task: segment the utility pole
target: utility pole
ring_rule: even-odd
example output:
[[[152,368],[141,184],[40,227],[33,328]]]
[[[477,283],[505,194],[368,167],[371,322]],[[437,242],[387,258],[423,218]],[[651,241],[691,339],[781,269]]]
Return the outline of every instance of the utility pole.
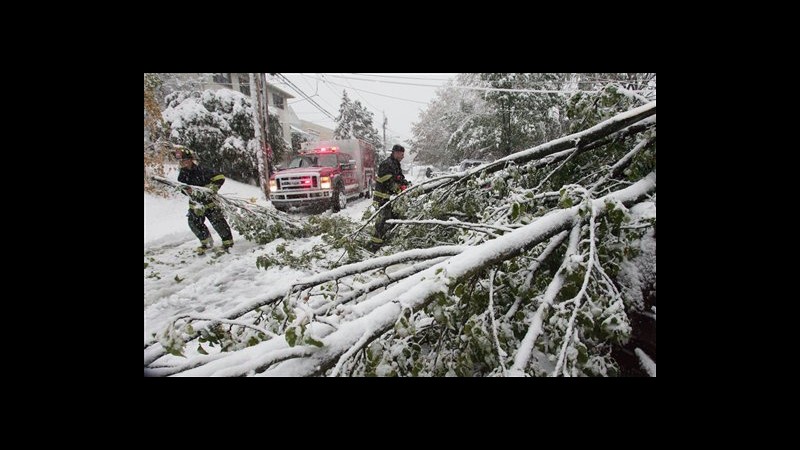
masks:
[[[383,146],[384,146],[383,150],[386,151],[387,147],[386,136],[386,132],[387,120],[385,115],[385,111],[383,111],[384,120],[383,121]]]
[[[268,102],[269,98],[268,91],[268,87],[266,79],[266,73],[259,74],[259,78],[262,83],[262,94],[264,113],[264,137],[265,146],[263,147],[264,154],[264,158],[266,162],[267,171],[266,178],[266,188],[265,192],[267,196],[267,200],[269,200],[269,178],[272,171],[273,164],[272,163],[272,153],[271,146],[269,142],[269,123]]]
[[[271,155],[268,139],[268,115],[266,78],[264,73],[250,73],[250,81],[251,101],[254,109],[253,120],[254,124],[255,136],[259,144],[260,151],[258,156],[259,164],[259,181],[267,200],[269,200],[269,175],[271,171]]]

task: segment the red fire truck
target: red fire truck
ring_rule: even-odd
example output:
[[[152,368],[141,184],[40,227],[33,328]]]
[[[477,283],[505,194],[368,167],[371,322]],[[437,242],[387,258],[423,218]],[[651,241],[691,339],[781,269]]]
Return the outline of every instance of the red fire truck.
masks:
[[[358,139],[322,141],[307,145],[305,150],[291,160],[287,169],[276,172],[270,178],[270,200],[277,209],[286,211],[293,207],[302,207],[316,205],[329,206],[334,212],[346,208],[348,198],[364,197],[369,199],[372,195],[372,182],[375,172],[375,150],[373,145]]]

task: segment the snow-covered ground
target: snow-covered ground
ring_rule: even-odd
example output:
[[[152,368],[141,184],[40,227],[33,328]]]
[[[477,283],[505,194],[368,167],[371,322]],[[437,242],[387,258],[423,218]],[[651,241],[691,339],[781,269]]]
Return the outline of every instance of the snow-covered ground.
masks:
[[[175,315],[189,313],[219,316],[224,312],[277,290],[285,292],[296,278],[319,271],[315,266],[302,271],[284,267],[256,268],[256,258],[273,251],[281,244],[294,253],[305,251],[322,242],[319,236],[287,242],[281,238],[263,246],[247,241],[233,229],[234,245],[229,254],[216,255],[210,252],[198,257],[194,250],[200,243],[190,230],[187,223],[188,199],[179,193],[165,199],[144,193],[144,261],[144,334],[145,342],[152,340],[152,334],[161,330]],[[264,205],[268,203],[259,187],[248,185],[227,179],[219,193],[228,197],[245,199],[256,198],[258,204]],[[335,213],[360,223],[364,212],[371,204],[371,199],[351,199],[345,210]],[[216,246],[222,241],[211,225],[206,221]],[[167,178],[177,181],[177,171],[173,170],[167,173]],[[295,213],[292,217],[303,218],[308,213]],[[321,214],[333,214],[328,210]]]

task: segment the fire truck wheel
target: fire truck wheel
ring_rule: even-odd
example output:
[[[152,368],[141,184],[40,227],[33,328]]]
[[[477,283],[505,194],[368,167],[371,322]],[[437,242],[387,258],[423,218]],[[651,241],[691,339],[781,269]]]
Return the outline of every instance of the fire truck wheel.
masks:
[[[347,201],[343,186],[339,184],[334,192],[332,196],[332,211],[337,212],[341,210],[346,208]]]

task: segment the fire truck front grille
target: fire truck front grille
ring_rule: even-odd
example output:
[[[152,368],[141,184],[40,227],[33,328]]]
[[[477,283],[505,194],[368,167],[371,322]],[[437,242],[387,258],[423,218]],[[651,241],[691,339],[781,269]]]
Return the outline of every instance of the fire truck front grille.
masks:
[[[318,177],[313,175],[297,175],[293,176],[277,177],[277,190],[296,190],[317,188],[319,186],[318,181]]]

